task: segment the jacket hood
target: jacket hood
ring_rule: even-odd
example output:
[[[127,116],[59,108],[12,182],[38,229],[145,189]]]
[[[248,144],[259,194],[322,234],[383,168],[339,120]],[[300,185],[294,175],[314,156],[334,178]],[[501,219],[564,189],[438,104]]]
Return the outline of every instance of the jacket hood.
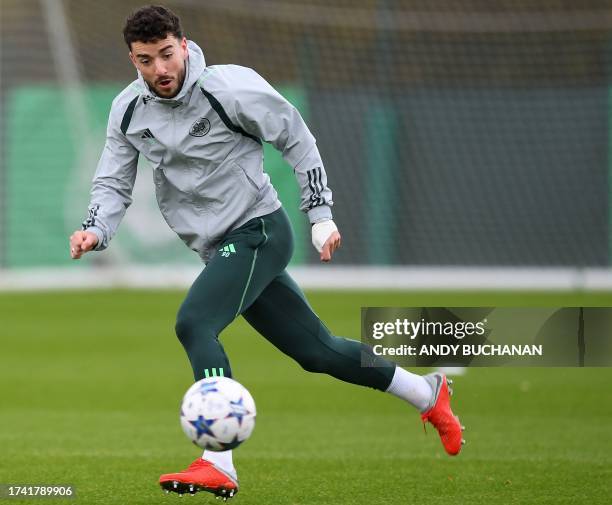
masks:
[[[173,104],[177,102],[181,102],[184,97],[189,94],[193,86],[201,76],[206,67],[205,58],[202,49],[194,42],[188,39],[187,43],[188,53],[188,57],[186,61],[186,72],[185,79],[181,88],[177,95],[172,98],[163,98],[158,96],[151,90],[139,70],[138,72],[138,81],[145,91],[144,94],[146,98],[155,100],[161,102],[165,102]]]

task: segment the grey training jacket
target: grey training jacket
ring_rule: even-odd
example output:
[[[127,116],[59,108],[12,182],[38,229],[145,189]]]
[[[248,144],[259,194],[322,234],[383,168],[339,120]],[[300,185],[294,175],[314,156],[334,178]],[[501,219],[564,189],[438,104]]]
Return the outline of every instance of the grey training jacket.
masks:
[[[301,189],[300,209],[307,213],[311,224],[331,218],[332,197],[316,142],[297,110],[252,69],[235,65],[206,66],[202,50],[190,40],[185,82],[176,97],[169,99],[158,98],[149,88],[141,76],[115,98],[110,111],[106,141],[93,181],[88,217],[83,224],[83,229],[95,233],[99,240],[96,251],[107,247],[132,200],[131,196],[136,176],[138,155],[142,154],[152,165],[157,202],[166,221],[182,240],[206,262],[214,255],[218,243],[228,232],[253,218],[273,212],[282,205],[263,167],[263,141],[273,144],[293,168]]]

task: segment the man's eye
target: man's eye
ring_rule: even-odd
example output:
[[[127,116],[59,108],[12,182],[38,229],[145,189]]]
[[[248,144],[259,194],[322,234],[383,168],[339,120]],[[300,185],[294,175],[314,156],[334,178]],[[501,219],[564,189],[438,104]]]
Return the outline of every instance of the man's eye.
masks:
[[[164,54],[163,57],[165,59],[169,59],[172,55],[172,53],[166,53],[168,54]]]
[[[146,65],[148,65],[150,61],[151,60],[146,59],[142,59],[140,60],[141,64]]]

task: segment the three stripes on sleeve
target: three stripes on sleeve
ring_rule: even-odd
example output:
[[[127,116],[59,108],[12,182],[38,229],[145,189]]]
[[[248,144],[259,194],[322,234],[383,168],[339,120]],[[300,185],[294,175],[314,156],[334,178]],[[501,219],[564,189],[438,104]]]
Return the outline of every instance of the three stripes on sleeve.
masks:
[[[321,169],[320,167],[316,167],[307,171],[308,183],[309,187],[311,191],[310,202],[308,209],[325,204],[326,203],[325,199],[321,194],[325,188],[322,182]]]

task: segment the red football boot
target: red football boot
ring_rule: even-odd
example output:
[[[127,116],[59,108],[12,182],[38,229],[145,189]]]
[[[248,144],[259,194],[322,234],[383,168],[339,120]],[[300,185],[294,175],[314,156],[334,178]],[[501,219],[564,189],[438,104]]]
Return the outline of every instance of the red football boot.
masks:
[[[462,437],[463,428],[460,423],[458,417],[453,414],[450,405],[450,396],[452,393],[448,386],[453,381],[447,380],[445,375],[438,373],[433,373],[424,376],[425,380],[430,384],[434,393],[431,403],[421,415],[421,418],[424,423],[428,421],[436,428],[446,452],[450,455],[457,455],[460,451],[462,446],[465,442]]]
[[[161,475],[159,481],[160,486],[167,492],[175,492],[181,495],[186,493],[193,494],[199,491],[205,491],[210,492],[223,499],[226,500],[236,495],[238,491],[238,484],[235,479],[217,467],[212,463],[199,457],[185,470],[181,472]]]

